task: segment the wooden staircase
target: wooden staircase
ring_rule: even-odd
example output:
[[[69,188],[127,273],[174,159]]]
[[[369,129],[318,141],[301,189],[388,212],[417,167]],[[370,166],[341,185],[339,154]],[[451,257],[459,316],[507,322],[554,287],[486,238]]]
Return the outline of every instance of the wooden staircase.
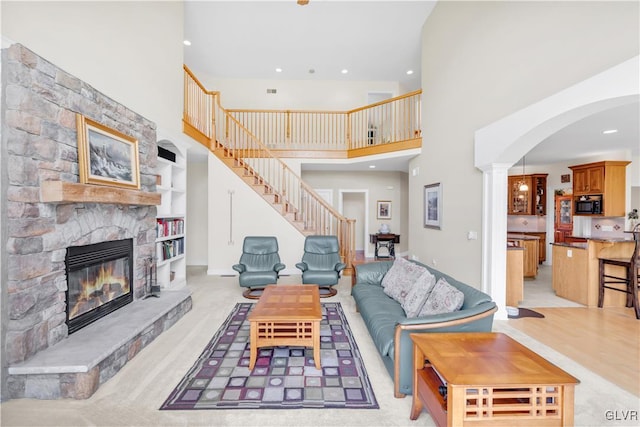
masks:
[[[258,172],[243,159],[233,155],[233,152],[218,141],[216,141],[213,148],[210,151],[215,155],[249,186],[284,217],[290,223],[304,235],[320,234],[314,227],[309,227],[307,223],[302,219],[298,209],[291,203],[286,198],[283,194],[278,193]]]

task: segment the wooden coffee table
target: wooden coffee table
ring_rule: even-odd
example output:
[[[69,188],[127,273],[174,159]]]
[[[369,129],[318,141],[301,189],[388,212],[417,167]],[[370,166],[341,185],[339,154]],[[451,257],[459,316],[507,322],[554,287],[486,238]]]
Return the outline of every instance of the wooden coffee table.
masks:
[[[437,426],[530,426],[534,425],[555,426],[572,426],[574,416],[574,386],[580,381],[506,335],[499,333],[423,333],[410,335],[414,345],[414,364],[413,399],[410,419],[416,420],[425,406]]]
[[[320,357],[320,323],[322,316],[319,292],[319,287],[312,285],[270,285],[265,288],[257,304],[248,316],[250,324],[250,360],[249,369],[253,369],[257,358],[257,349],[261,347],[286,346],[297,346],[312,347],[315,367],[321,370]]]

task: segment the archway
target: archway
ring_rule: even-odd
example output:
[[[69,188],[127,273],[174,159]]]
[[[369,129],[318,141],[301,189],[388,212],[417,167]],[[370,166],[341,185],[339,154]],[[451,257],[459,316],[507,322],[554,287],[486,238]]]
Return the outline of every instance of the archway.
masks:
[[[546,138],[561,129],[579,120],[601,111],[638,101],[640,90],[638,78],[640,74],[640,57],[635,57],[614,67],[514,113],[475,132],[475,166],[483,171],[483,207],[482,226],[483,236],[482,259],[482,290],[490,294],[500,308],[495,318],[506,319],[506,238],[507,172],[522,156]]]

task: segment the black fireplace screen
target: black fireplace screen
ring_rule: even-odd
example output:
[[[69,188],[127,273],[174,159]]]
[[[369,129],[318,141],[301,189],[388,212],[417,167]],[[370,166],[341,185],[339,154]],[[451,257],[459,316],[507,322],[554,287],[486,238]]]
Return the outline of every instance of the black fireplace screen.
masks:
[[[67,247],[66,263],[67,277],[67,325],[70,334],[102,317],[127,304],[133,300],[132,284],[133,272],[133,239],[126,239],[83,246]]]

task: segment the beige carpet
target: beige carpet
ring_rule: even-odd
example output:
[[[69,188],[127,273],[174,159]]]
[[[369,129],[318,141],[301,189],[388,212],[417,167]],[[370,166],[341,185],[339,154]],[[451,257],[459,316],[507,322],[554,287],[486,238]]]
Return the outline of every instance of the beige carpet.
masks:
[[[394,399],[391,380],[380,359],[350,296],[350,276],[342,279],[336,296],[326,300],[341,302],[359,347],[374,390],[380,406],[379,410],[336,409],[330,410],[315,409],[271,410],[159,411],[160,405],[192,365],[210,338],[220,326],[237,302],[245,302],[236,278],[205,276],[203,268],[190,268],[188,275],[189,286],[193,291],[193,309],[175,325],[143,350],[114,377],[107,382],[89,399],[82,401],[61,400],[57,401],[14,400],[0,404],[0,425],[5,426],[277,426],[427,426],[434,425],[428,414],[423,412],[417,421],[409,421],[411,398]],[[576,407],[575,426],[637,425],[637,421],[607,421],[607,411],[616,411],[620,419],[623,411],[640,409],[638,398],[597,376],[563,356],[509,326],[509,321],[496,321],[494,330],[507,333],[581,380],[576,390]],[[297,283],[299,276],[283,277],[280,283]]]

